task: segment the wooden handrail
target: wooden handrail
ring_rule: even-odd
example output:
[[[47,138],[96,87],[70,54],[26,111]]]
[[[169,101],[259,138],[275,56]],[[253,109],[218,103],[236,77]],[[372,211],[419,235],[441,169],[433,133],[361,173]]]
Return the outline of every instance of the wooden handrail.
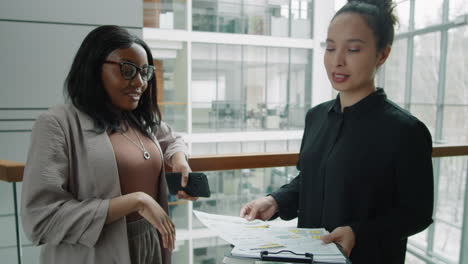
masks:
[[[9,182],[18,182],[22,181],[23,174],[24,168],[24,163],[17,162],[4,160],[0,160],[0,180],[6,181]]]
[[[298,159],[298,153],[292,153],[285,152],[281,153],[259,153],[239,154],[217,155],[204,155],[192,156],[189,161],[189,163],[193,171],[214,171],[225,170],[246,169],[257,168],[276,167],[295,166]],[[2,160],[0,160],[0,180],[11,182],[21,182],[24,169],[24,163]],[[432,156],[435,158],[443,157],[462,156],[468,155],[468,145],[434,145]]]

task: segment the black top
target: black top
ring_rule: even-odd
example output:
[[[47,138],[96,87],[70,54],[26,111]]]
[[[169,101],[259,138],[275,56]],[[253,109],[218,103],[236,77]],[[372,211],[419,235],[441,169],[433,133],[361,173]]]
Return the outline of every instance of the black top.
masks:
[[[432,144],[430,132],[422,122],[389,100],[381,88],[352,106],[344,108],[342,113],[339,98],[319,105],[308,111],[298,164],[299,175],[272,195],[278,203],[280,218],[287,220],[298,217],[298,227],[311,228],[324,227],[331,232],[337,227],[349,225],[355,233],[356,243],[350,257],[354,264],[369,263],[404,263],[407,237],[423,230],[432,223],[433,198]]]

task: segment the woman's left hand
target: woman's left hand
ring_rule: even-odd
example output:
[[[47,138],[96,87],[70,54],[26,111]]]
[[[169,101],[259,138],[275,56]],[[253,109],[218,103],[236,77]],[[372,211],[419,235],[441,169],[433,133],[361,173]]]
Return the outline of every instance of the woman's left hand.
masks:
[[[321,240],[325,243],[329,243],[334,242],[340,245],[345,255],[349,257],[353,248],[354,248],[355,244],[355,236],[354,232],[350,226],[342,226],[335,229],[330,233],[321,237]]]
[[[177,153],[173,155],[171,159],[172,167],[172,171],[176,172],[180,172],[182,173],[181,182],[181,186],[185,188],[188,182],[188,176],[191,171],[192,171],[186,159],[185,154],[181,152],[177,152]],[[177,194],[176,197],[179,199],[185,199],[189,200],[194,201],[198,199],[198,197],[193,197],[189,195],[184,191],[180,190]]]

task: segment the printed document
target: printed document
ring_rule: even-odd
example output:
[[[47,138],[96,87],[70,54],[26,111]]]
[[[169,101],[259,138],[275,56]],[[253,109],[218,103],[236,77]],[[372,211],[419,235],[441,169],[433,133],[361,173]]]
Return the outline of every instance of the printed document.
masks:
[[[324,228],[312,229],[288,227],[284,227],[271,225],[267,222],[259,220],[248,221],[244,218],[238,217],[210,214],[194,210],[193,212],[197,217],[206,227],[215,232],[223,239],[235,246],[231,253],[232,256],[242,257],[259,258],[261,251],[276,252],[283,250],[289,250],[299,254],[312,253],[315,261],[334,263],[346,263],[346,259],[342,254],[336,245],[332,243],[328,244],[323,243],[320,239],[321,236],[329,233]],[[290,253],[280,253],[273,256],[304,258]]]

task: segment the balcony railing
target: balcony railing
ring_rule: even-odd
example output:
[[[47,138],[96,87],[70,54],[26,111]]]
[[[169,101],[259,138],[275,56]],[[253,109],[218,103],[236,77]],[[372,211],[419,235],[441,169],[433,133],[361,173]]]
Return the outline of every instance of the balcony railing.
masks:
[[[286,152],[282,153],[260,153],[240,154],[191,156],[189,163],[193,171],[216,171],[246,169],[295,166],[298,160],[299,153],[290,153]],[[12,183],[13,188],[15,221],[18,263],[21,264],[21,244],[19,228],[17,193],[16,183],[21,182],[23,177],[25,163],[5,160],[0,160],[0,180]],[[468,145],[434,145],[432,154],[433,158],[461,156],[468,156]],[[169,202],[174,205],[181,201]]]

